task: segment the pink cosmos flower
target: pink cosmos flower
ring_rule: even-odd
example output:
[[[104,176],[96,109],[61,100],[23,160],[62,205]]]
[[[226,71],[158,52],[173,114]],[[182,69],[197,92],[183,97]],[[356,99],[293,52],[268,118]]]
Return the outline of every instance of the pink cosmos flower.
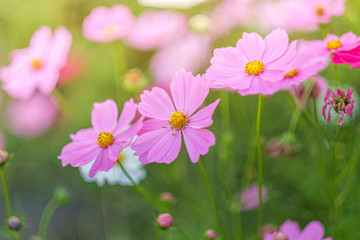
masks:
[[[10,56],[11,62],[9,66],[0,68],[0,78],[3,82],[3,88],[11,97],[25,100],[30,98],[34,93],[36,89],[45,95],[49,95],[54,89],[58,81],[60,70],[66,63],[68,54],[72,41],[71,35],[64,26],[59,28],[58,27],[53,36],[50,27],[44,26],[38,29],[32,36],[29,47],[11,52]]]
[[[256,33],[243,33],[243,38],[239,39],[235,48],[231,47],[215,49],[214,56],[211,60],[211,67],[206,71],[205,78],[211,83],[211,87],[215,88],[228,87],[238,91],[240,95],[258,94],[271,95],[277,91],[276,86],[286,73],[291,65],[295,56],[296,50],[296,40],[289,45],[289,39],[288,34],[283,30],[277,29],[273,31],[264,39]]]
[[[100,42],[110,42],[124,37],[128,34],[132,27],[134,22],[134,18],[132,13],[129,8],[123,5],[114,5],[114,6],[110,8],[104,6],[100,6],[93,9],[91,13],[84,19],[83,26],[83,34],[85,38],[91,41]]]
[[[109,99],[104,102],[94,104],[91,120],[93,128],[89,128],[80,130],[75,134],[70,136],[72,142],[63,147],[61,154],[58,158],[61,159],[63,166],[70,164],[71,166],[76,167],[82,166],[94,160],[95,159],[89,173],[89,177],[92,178],[97,172],[110,170],[115,164],[121,151],[126,147],[129,146],[133,138],[142,126],[142,118],[138,120],[135,124],[128,128],[128,126],[135,117],[137,111],[137,107],[132,98],[124,104],[123,110],[118,120],[118,109],[116,103],[112,100]]]
[[[246,190],[242,192],[240,196],[241,208],[242,211],[246,211],[251,210],[257,207],[258,207],[259,203],[258,194],[258,185],[256,184],[252,184],[254,185],[249,186]],[[262,198],[264,203],[268,200],[267,193],[267,188],[264,186],[262,186]]]
[[[331,21],[331,17],[334,16],[340,16],[344,13],[345,9],[345,0],[298,0],[296,1],[300,1],[305,5],[303,6],[307,6],[308,10],[311,14],[316,19],[318,23],[328,23]]]
[[[18,100],[13,102],[9,105],[7,110],[7,114],[9,129],[16,135],[26,138],[32,138],[37,136],[43,133],[53,125],[56,119],[58,111],[56,104],[55,105],[56,100],[37,93],[29,99],[24,101]]]
[[[332,240],[332,238],[331,237],[325,238],[323,238],[325,232],[324,229],[323,225],[319,222],[317,221],[313,221],[308,224],[302,231],[297,223],[289,220],[288,220],[282,224],[279,231],[272,234],[268,233],[264,233],[264,240],[272,240],[281,239],[283,238],[275,238],[278,236],[282,236],[286,238],[282,239],[294,240]]]
[[[351,50],[345,51],[339,51],[333,54],[332,59],[333,63],[336,64],[352,64],[350,67],[350,69],[360,68],[360,44],[359,42],[359,46]]]
[[[354,33],[350,32],[349,32],[339,37],[333,34],[328,34],[326,38],[323,41],[319,40],[315,40],[310,42],[310,48],[312,48],[314,53],[320,56],[329,56],[333,53],[336,53],[342,51],[347,51],[356,48],[360,43],[360,38],[355,35]]]
[[[149,50],[162,47],[168,44],[173,39],[182,35],[186,32],[187,28],[187,22],[186,18],[182,13],[173,11],[160,11],[148,10],[143,12],[142,12],[135,22],[134,26],[129,33],[125,40],[127,44],[135,48],[142,50]]]
[[[132,148],[143,164],[147,164],[153,162],[170,164],[178,155],[181,147],[182,137],[183,136],[186,148],[190,157],[190,160],[194,163],[198,162],[200,155],[204,155],[209,151],[209,147],[215,144],[215,137],[213,133],[203,128],[210,126],[212,123],[212,116],[214,111],[220,100],[219,99],[199,111],[195,112],[204,101],[209,92],[209,88],[207,82],[199,75],[195,77],[189,72],[187,74],[184,70],[180,70],[174,76],[170,86],[173,102],[165,90],[155,87],[150,91],[146,90],[140,95],[139,111],[142,115],[150,119],[145,121],[139,137],[133,143]]]
[[[342,125],[344,121],[344,117],[345,113],[351,117],[353,116],[354,102],[356,101],[352,99],[353,88],[349,88],[346,95],[344,91],[338,88],[336,94],[330,89],[327,90],[324,100],[325,104],[322,109],[322,114],[327,121],[327,122],[331,122],[331,117],[330,112],[333,108],[336,113],[340,114],[340,120],[338,124],[338,126],[342,126]],[[327,118],[325,112],[327,108],[327,106],[329,106]]]

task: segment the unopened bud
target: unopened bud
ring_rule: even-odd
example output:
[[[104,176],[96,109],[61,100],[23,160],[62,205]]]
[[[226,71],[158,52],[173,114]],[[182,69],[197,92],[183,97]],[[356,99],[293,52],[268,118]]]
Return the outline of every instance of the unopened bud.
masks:
[[[135,68],[131,68],[133,69],[128,70],[124,77],[124,87],[128,90],[130,91],[138,89],[145,87],[146,83],[146,81],[145,77],[143,73],[140,69]]]
[[[54,199],[61,205],[65,205],[69,204],[70,200],[70,195],[66,188],[64,187],[56,187],[53,194]]]
[[[274,240],[288,240],[288,239],[287,235],[283,233],[278,231],[279,232],[275,232],[273,235]]]
[[[205,237],[208,239],[216,239],[218,236],[216,232],[214,230],[210,229],[205,232]]]
[[[172,226],[173,222],[173,219],[171,215],[167,213],[163,213],[165,214],[160,214],[157,219],[157,221],[158,223],[161,228],[166,229]]]
[[[197,33],[206,33],[210,30],[212,23],[211,19],[207,16],[202,14],[199,14],[192,16],[189,21],[189,26],[191,30]]]
[[[21,225],[21,220],[20,218],[15,216],[11,216],[8,220],[8,227],[13,230],[18,230],[20,229],[22,224]]]
[[[166,192],[164,192],[160,194],[160,200],[162,201],[171,203],[174,202],[175,199],[172,193]]]
[[[272,234],[277,231],[277,227],[271,224],[268,224],[260,228],[258,233],[259,239],[262,239],[265,234]]]
[[[3,150],[0,150],[0,166],[4,165],[8,160],[9,159],[9,155],[7,151]]]

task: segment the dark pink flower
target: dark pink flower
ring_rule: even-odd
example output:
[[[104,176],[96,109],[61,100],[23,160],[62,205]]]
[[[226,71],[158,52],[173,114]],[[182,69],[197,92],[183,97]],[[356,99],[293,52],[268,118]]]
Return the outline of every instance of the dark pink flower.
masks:
[[[173,222],[173,217],[171,215],[167,213],[163,213],[158,216],[157,221],[160,227],[164,229],[166,229],[172,226]]]
[[[327,119],[327,123],[331,121],[331,117],[330,112],[333,108],[336,113],[340,114],[340,120],[338,124],[340,126],[342,125],[344,121],[344,117],[345,113],[351,117],[353,116],[354,102],[355,102],[352,98],[353,89],[349,88],[346,95],[344,91],[338,88],[336,94],[330,89],[327,90],[324,100],[325,104],[322,109],[322,113],[325,119]],[[326,116],[326,111],[328,105],[329,107],[327,117]]]
[[[333,63],[336,64],[352,64],[350,67],[350,69],[360,68],[360,44],[359,42],[359,46],[356,47],[356,48],[346,51],[340,51],[335,53],[332,57]]]
[[[137,111],[137,107],[132,98],[124,104],[123,110],[118,120],[118,109],[116,103],[112,100],[109,99],[104,102],[94,104],[91,120],[93,128],[89,128],[80,130],[75,134],[70,136],[72,142],[63,147],[61,154],[58,158],[62,161],[62,165],[65,166],[69,164],[74,167],[82,166],[94,160],[95,159],[88,176],[92,178],[97,172],[110,170],[115,164],[121,151],[128,146],[129,146],[133,138],[142,126],[142,119],[140,119],[134,124],[128,128],[129,125],[135,117]]]

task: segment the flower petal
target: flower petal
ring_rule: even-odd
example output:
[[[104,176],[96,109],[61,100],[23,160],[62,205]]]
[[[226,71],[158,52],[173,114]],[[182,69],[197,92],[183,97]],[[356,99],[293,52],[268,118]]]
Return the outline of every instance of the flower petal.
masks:
[[[295,222],[288,220],[282,224],[280,228],[280,231],[287,235],[287,238],[288,236],[289,240],[294,239],[296,240],[300,238],[299,237],[301,232],[301,230],[298,224]]]
[[[262,56],[265,49],[265,43],[263,39],[259,34],[255,33],[243,33],[243,35],[241,39],[239,39],[236,45],[236,48],[240,49],[242,53],[246,56],[248,61],[252,61],[257,59],[260,60]]]
[[[91,115],[91,121],[94,128],[99,132],[108,131],[108,132],[112,132],[115,128],[118,115],[118,109],[116,104],[113,100],[109,99],[105,101],[100,103],[94,103],[94,108]]]
[[[208,130],[204,129],[197,129],[189,127],[185,127],[183,130],[183,135],[186,148],[190,157],[190,160],[194,163],[198,162],[200,155],[204,155],[209,151],[209,147],[214,145],[215,143],[215,137],[213,133]]]
[[[92,178],[97,172],[102,171],[107,171],[111,169],[115,164],[117,158],[114,159],[113,154],[109,154],[110,149],[108,148],[106,148],[102,150],[94,162],[91,168],[89,173],[89,177]]]
[[[313,221],[309,223],[301,233],[300,238],[299,236],[298,240],[321,240],[324,234],[324,228],[320,222],[316,221]]]
[[[141,96],[140,95],[141,101],[138,106],[138,109],[141,114],[146,117],[163,120],[169,120],[170,118],[171,113],[175,111],[173,104],[169,96],[166,92],[166,91],[160,88],[156,87],[154,87],[151,91],[145,90]]]
[[[120,132],[131,123],[131,122],[135,117],[137,110],[137,104],[135,104],[133,99],[128,100],[130,101],[125,102],[120,116],[117,124],[113,132],[116,134]]]
[[[141,117],[139,120],[126,130],[118,135],[116,138],[117,139],[120,141],[131,141],[134,136],[135,136],[142,127],[142,122],[144,117]]]
[[[165,120],[151,119],[149,119],[143,122],[143,126],[139,132],[138,131],[138,135],[141,135],[147,132],[155,130],[169,126],[169,122]]]
[[[188,122],[188,125],[193,128],[205,128],[213,124],[212,116],[220,100],[221,99],[217,99],[216,101],[204,108],[197,112],[192,116],[190,118]]]
[[[289,43],[289,37],[286,31],[282,29],[277,28],[267,35],[264,41],[265,41],[265,49],[262,56],[261,60],[265,62],[270,62],[278,58],[282,55],[283,55],[287,48]]]

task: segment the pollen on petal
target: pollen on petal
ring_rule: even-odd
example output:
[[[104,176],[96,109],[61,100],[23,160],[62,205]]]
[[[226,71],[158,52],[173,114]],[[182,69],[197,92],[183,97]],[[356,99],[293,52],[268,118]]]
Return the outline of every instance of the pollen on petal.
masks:
[[[286,73],[284,77],[287,78],[291,78],[295,76],[295,74],[296,76],[298,72],[296,68],[291,71],[287,73]]]
[[[33,68],[37,69],[41,67],[42,65],[42,61],[39,59],[34,59],[33,61],[32,59],[32,64]]]
[[[114,137],[112,133],[108,132],[102,132],[98,134],[97,141],[100,147],[105,148],[112,144],[114,140]]]
[[[185,114],[181,111],[176,111],[172,113],[170,117],[169,124],[170,124],[172,128],[181,129],[186,126],[187,122],[187,118]]]
[[[263,72],[265,68],[264,63],[262,61],[258,60],[252,60],[254,61],[249,61],[245,66],[245,71],[250,75],[257,75]]]

